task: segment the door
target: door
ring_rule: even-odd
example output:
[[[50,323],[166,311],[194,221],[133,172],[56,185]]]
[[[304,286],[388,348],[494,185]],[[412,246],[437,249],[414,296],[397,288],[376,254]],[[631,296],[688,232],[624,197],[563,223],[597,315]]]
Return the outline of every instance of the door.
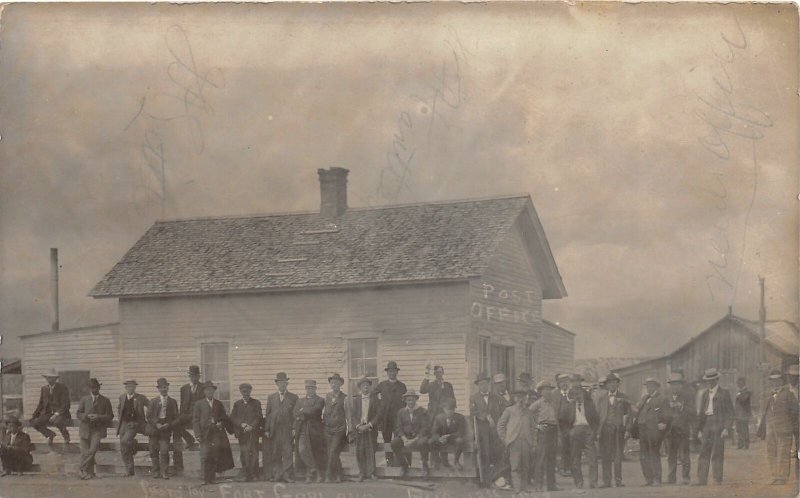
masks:
[[[513,388],[514,372],[514,348],[512,347],[495,344],[491,344],[490,349],[490,361],[491,371],[488,373],[492,376],[497,373],[503,373],[507,380],[507,386],[510,390]]]

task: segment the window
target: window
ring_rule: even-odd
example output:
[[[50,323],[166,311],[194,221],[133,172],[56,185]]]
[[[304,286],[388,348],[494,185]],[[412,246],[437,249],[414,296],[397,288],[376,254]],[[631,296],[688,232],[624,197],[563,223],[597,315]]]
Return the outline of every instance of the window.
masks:
[[[58,381],[66,385],[69,391],[71,402],[77,402],[85,395],[89,394],[89,390],[87,385],[90,378],[90,371],[59,371],[59,377]]]
[[[479,337],[479,361],[480,373],[484,373],[490,376],[493,374],[490,370],[490,356],[489,338],[485,337]]]
[[[365,376],[373,381],[373,385],[377,384],[378,376],[377,339],[370,338],[368,339],[352,339],[348,340],[348,363],[349,393],[353,394],[358,392],[357,384],[359,379]]]
[[[227,343],[206,343],[201,345],[201,371],[204,372],[204,380],[211,381],[217,386],[216,396],[225,406],[228,411],[230,410],[231,400],[231,393],[229,371],[229,349]]]
[[[526,360],[525,367],[526,365],[526,370],[533,378],[537,377],[535,369],[536,357],[535,355],[536,353],[535,342],[526,342]]]

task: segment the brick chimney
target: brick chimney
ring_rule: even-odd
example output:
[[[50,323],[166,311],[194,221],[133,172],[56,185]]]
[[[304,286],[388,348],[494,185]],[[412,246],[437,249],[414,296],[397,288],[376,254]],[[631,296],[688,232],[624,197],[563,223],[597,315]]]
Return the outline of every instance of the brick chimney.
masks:
[[[320,184],[321,198],[320,215],[326,218],[334,218],[339,216],[345,212],[347,208],[347,177],[349,170],[338,167],[332,167],[327,170],[323,169],[318,169],[319,180]]]

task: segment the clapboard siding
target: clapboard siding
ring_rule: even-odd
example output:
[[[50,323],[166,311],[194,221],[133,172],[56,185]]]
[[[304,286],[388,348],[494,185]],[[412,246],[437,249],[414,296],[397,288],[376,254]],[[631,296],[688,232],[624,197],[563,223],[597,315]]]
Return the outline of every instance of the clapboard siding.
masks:
[[[553,381],[557,373],[569,373],[574,371],[574,343],[575,335],[551,323],[544,321],[542,325],[543,334],[542,363],[541,379],[547,379]]]
[[[327,391],[327,377],[332,372],[339,372],[347,378],[347,339],[373,337],[378,339],[379,374],[383,378],[383,368],[388,360],[396,360],[401,367],[400,378],[412,388],[418,389],[428,360],[445,367],[447,379],[454,384],[460,405],[466,401],[466,361],[464,349],[464,331],[468,328],[469,314],[465,308],[467,283],[453,283],[364,289],[338,289],[334,291],[314,291],[150,299],[121,299],[120,310],[124,338],[123,347],[124,376],[147,380],[139,390],[147,395],[155,395],[155,378],[165,375],[176,385],[185,382],[187,365],[200,362],[200,344],[206,342],[228,342],[229,348],[231,386],[247,381],[254,385],[253,397],[262,398],[274,390],[274,375],[284,370],[290,378],[290,390],[301,392],[304,378],[318,381],[320,393]],[[423,395],[421,402],[428,403]]]
[[[96,377],[103,385],[103,392],[110,397],[118,390],[122,390],[121,384],[122,380],[120,365],[119,324],[107,324],[90,327],[31,335],[22,337],[23,345],[22,371],[23,375],[23,399],[24,417],[30,417],[37,405],[41,386],[45,384],[42,374],[52,367],[57,371],[88,370],[91,377]],[[74,416],[74,405],[71,410]]]
[[[541,374],[542,328],[542,293],[540,281],[531,263],[529,253],[524,245],[518,221],[509,230],[496,249],[483,276],[470,282],[470,313],[473,333],[469,341],[470,377],[474,378],[479,372],[481,363],[479,337],[488,337],[491,343],[514,347],[514,374],[527,370],[526,342],[534,342],[536,352],[532,375],[539,378]]]

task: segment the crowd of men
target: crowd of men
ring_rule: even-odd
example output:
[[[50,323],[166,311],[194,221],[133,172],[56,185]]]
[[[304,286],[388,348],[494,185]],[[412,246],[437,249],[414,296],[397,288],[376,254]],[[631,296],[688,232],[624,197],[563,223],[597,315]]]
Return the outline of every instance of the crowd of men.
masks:
[[[736,427],[738,449],[749,448],[750,395],[743,378],[738,380],[736,398],[719,385],[720,372],[712,368],[705,371],[702,390],[688,384],[679,370],[671,372],[665,390],[655,377],[644,380],[645,394],[636,402],[619,390],[620,378],[613,372],[596,385],[586,384],[580,374],[557,374],[554,384],[545,379],[534,386],[530,374],[520,374],[511,393],[504,374],[479,375],[474,382],[478,389],[469,399],[469,420],[459,412],[452,384],[444,380],[444,368],[437,366],[428,369],[418,391],[428,395],[428,409],[416,405],[420,395],[400,381],[398,364],[391,360],[384,370],[388,378],[376,385],[366,376],[357,382],[358,392],[349,396],[340,391],[345,381],[338,373],[328,377],[330,391],[319,397],[316,380],[304,380],[304,396],[288,391],[289,377],[282,371],[275,376],[276,391],[268,396],[263,409],[260,401],[251,397],[252,385],[243,382],[230,413],[214,395],[217,388],[212,381],[201,382],[199,366],[189,366],[189,382],[181,387],[179,400],[170,396],[168,379],[160,378],[155,382],[159,395],[149,400],[136,392],[137,381],[125,380],[125,392],[119,396],[117,432],[127,476],[133,476],[137,434],[148,435],[152,477],[169,480],[170,451],[175,470],[183,470],[183,444],[172,444],[183,440],[190,450],[199,446],[204,483],[214,483],[217,473],[235,468],[228,433],[238,438],[243,479],[295,482],[295,470],[304,470],[305,482],[340,482],[344,479],[340,455],[349,441],[355,452],[360,481],[375,479],[379,432],[391,449],[384,452],[387,466],[400,467],[402,476],[408,475],[413,452],[419,452],[424,478],[430,476],[430,460],[434,468],[451,467],[462,470],[461,456],[468,442],[469,426],[472,422],[479,480],[484,486],[519,492],[529,489],[556,491],[556,471],[571,477],[576,488],[623,486],[622,464],[625,447],[630,438],[639,440],[639,457],[645,486],[680,483],[691,483],[690,445],[694,437],[701,441],[694,485],[707,485],[709,469],[716,483],[723,480],[725,439]],[[787,482],[798,435],[798,370],[795,364],[784,373],[776,369],[768,374],[771,390],[756,434],[767,441],[767,454],[774,485]],[[80,422],[80,479],[95,478],[95,455],[114,417],[110,400],[100,393],[101,383],[93,377],[88,384],[90,393],[79,400],[76,415]],[[29,423],[52,443],[56,435],[48,426],[57,427],[68,444],[67,422],[71,419],[69,391],[52,370]],[[30,439],[17,418],[7,418],[0,442],[3,476],[28,470],[32,464]],[[667,476],[663,479],[661,450],[666,444]],[[585,481],[582,469],[584,462],[589,470]]]

